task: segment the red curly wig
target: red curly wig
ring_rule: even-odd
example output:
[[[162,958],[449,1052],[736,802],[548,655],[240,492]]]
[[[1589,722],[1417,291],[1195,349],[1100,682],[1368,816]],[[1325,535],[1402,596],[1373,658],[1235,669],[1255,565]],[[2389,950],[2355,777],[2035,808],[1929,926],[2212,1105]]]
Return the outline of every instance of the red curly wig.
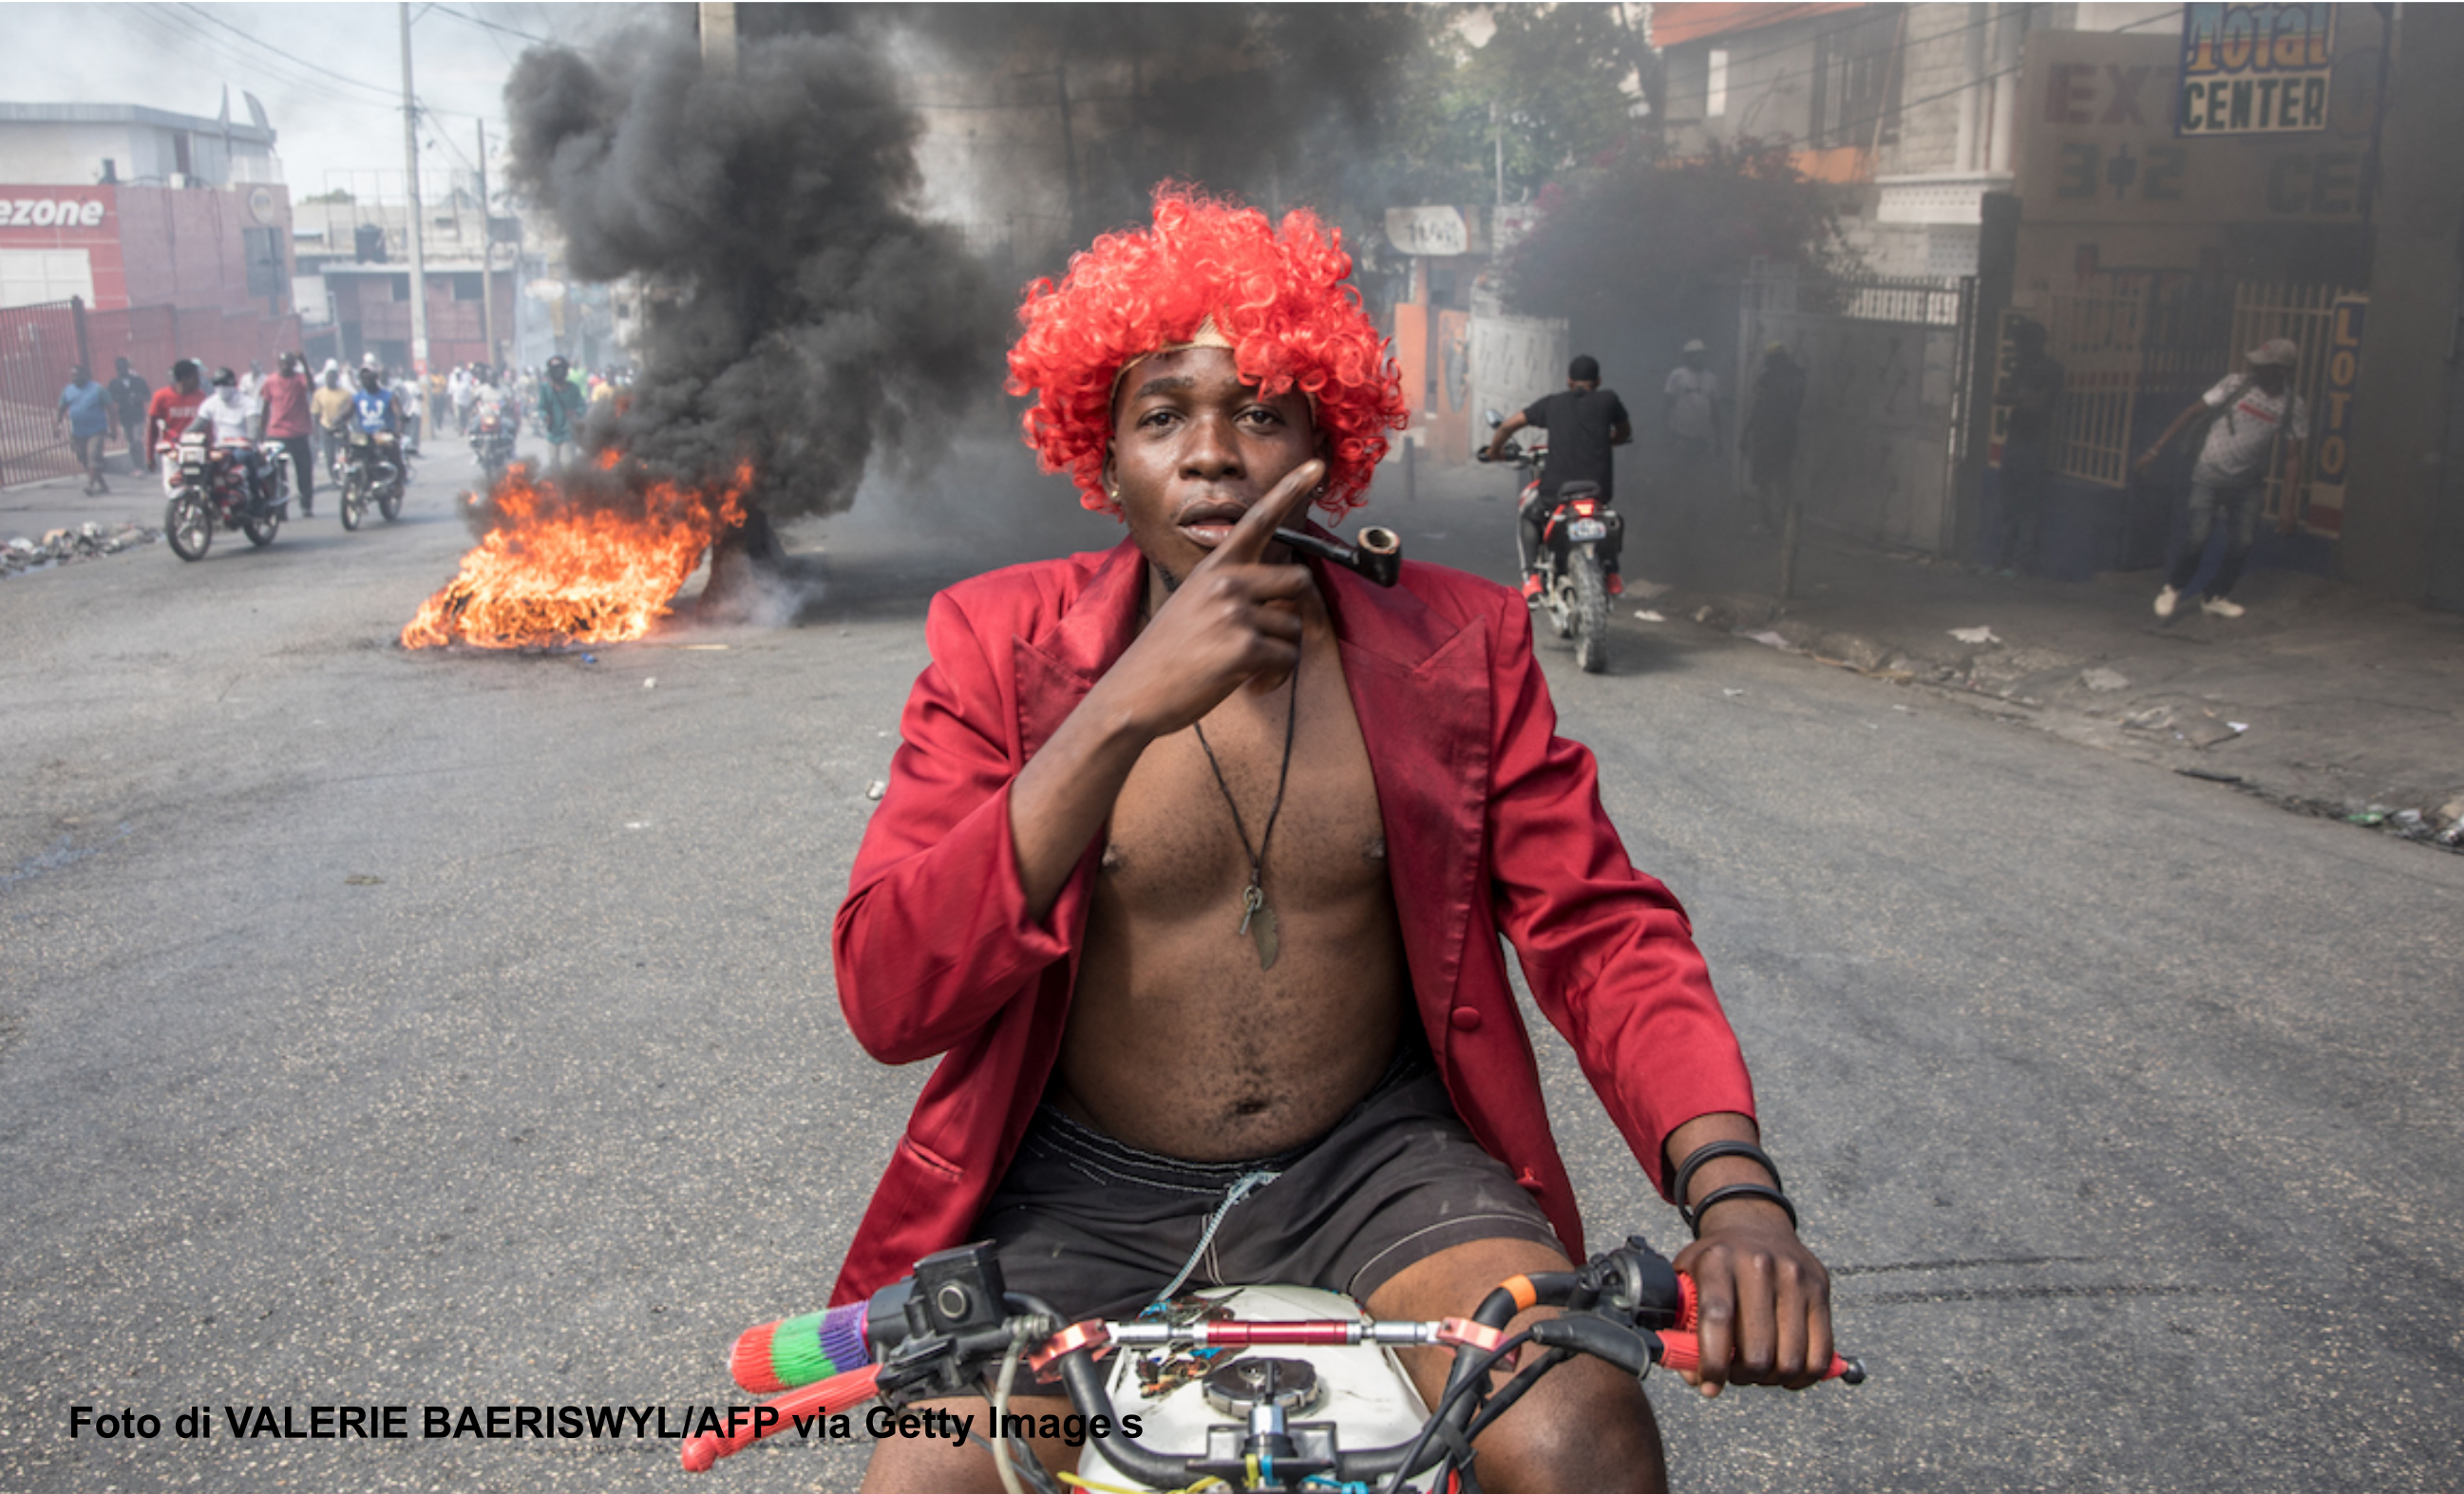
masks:
[[[1408,424],[1398,364],[1363,310],[1339,236],[1306,209],[1291,211],[1277,231],[1263,213],[1167,182],[1155,193],[1153,230],[1109,232],[1073,258],[1061,284],[1042,278],[1026,288],[1019,316],[1025,331],[1009,354],[1009,393],[1038,396],[1023,419],[1023,433],[1046,472],[1070,472],[1089,511],[1120,514],[1104,490],[1103,472],[1112,440],[1114,383],[1127,364],[1168,346],[1187,343],[1208,319],[1231,342],[1240,376],[1271,397],[1296,387],[1310,399],[1315,425],[1326,443],[1329,472],[1317,507],[1332,520],[1359,506],[1392,432]]]

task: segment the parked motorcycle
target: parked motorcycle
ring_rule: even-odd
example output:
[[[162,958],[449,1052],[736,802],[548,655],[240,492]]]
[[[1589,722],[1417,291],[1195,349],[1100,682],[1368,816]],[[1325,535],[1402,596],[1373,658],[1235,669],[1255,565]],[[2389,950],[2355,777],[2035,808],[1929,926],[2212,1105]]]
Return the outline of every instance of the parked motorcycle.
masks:
[[[1542,588],[1532,604],[1545,610],[1557,638],[1573,638],[1578,666],[1584,672],[1601,672],[1607,668],[1609,602],[1607,560],[1618,553],[1622,537],[1622,517],[1600,496],[1597,483],[1579,481],[1563,484],[1548,502],[1539,557],[1525,554],[1524,525],[1516,524],[1518,558],[1523,575],[1539,574]],[[1542,503],[1538,480],[1548,450],[1544,442],[1523,446],[1509,440],[1500,459],[1512,461],[1520,473],[1517,517]],[[1490,426],[1499,425],[1499,417],[1491,412]]]
[[[346,530],[357,530],[370,503],[374,503],[387,521],[399,518],[407,475],[406,463],[399,439],[393,432],[353,430],[348,435],[339,507],[340,517]]]
[[[175,443],[162,443],[157,452],[167,496],[165,529],[171,549],[185,561],[204,559],[217,529],[240,529],[256,548],[272,544],[287,513],[287,464],[271,462],[263,478],[266,492],[261,507],[253,501],[249,473],[255,449],[253,443],[233,439],[215,446],[205,429],[191,426]]]

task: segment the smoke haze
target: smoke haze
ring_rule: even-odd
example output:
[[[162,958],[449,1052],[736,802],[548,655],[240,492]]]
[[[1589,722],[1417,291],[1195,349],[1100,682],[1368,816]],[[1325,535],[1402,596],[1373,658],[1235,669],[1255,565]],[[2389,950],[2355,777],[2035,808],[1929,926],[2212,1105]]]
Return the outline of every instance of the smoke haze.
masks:
[[[914,217],[916,121],[872,42],[848,34],[774,38],[744,50],[737,77],[709,76],[690,40],[648,32],[591,57],[559,48],[525,53],[507,89],[515,185],[549,209],[564,231],[571,273],[585,280],[642,275],[651,287],[646,357],[626,406],[590,433],[595,444],[624,452],[632,483],[646,477],[707,487],[751,465],[751,500],[781,519],[845,508],[877,448],[895,450],[918,419],[938,420],[998,391],[1008,299],[950,230]]]
[[[507,87],[513,185],[551,212],[566,237],[569,273],[585,281],[638,275],[650,287],[642,368],[624,409],[594,424],[589,441],[626,458],[616,470],[568,479],[577,502],[625,504],[654,479],[709,489],[751,466],[749,500],[781,521],[845,511],[863,486],[926,512],[1005,533],[1001,551],[1071,500],[1013,443],[1015,482],[1002,481],[982,456],[1014,435],[1016,407],[999,394],[1018,289],[1106,229],[1142,221],[1155,182],[1177,176],[1275,210],[1305,203],[1341,223],[1357,257],[1374,238],[1357,231],[1386,193],[1376,175],[1389,73],[1418,38],[1408,8],[1269,6],[835,7],[742,6],[738,73],[707,75],[693,38],[654,25],[590,52],[539,47],[523,54]],[[962,202],[978,237],[923,217],[925,107],[974,110],[988,149],[961,164],[935,157],[940,207]],[[1005,220],[1028,231],[988,243],[981,225]],[[944,470],[935,465],[960,444],[975,454]]]

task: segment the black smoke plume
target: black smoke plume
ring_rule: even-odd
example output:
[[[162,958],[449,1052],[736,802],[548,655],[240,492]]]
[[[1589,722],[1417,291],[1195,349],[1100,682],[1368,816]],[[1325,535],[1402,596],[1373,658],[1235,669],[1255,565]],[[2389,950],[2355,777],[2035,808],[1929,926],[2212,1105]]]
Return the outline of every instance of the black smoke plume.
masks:
[[[904,104],[875,40],[845,33],[771,37],[744,50],[734,75],[708,70],[690,38],[641,33],[590,57],[563,48],[536,48],[522,55],[508,85],[513,184],[552,213],[564,234],[570,274],[585,281],[638,275],[646,288],[647,342],[640,374],[621,406],[588,432],[592,445],[625,458],[611,474],[581,478],[581,501],[611,501],[653,479],[715,488],[750,467],[749,501],[779,520],[846,509],[875,452],[913,450],[919,424],[943,422],[998,391],[1009,300],[950,230],[915,216],[917,116]]]
[[[1155,182],[1178,177],[1275,210],[1305,204],[1347,227],[1364,285],[1377,301],[1376,214],[1397,196],[1389,166],[1397,72],[1419,55],[1424,13],[1413,6],[742,6],[738,69],[731,76],[707,70],[690,34],[648,30],[589,53],[539,47],[523,54],[508,85],[513,185],[554,216],[566,240],[569,274],[586,282],[636,275],[647,290],[645,356],[627,402],[586,432],[592,446],[624,461],[565,475],[572,500],[595,506],[632,502],[652,479],[715,489],[750,467],[750,504],[781,521],[847,509],[869,465],[917,480],[957,436],[989,449],[1010,439],[1016,411],[999,398],[1017,290],[1106,229],[1142,221]],[[979,230],[1004,217],[1044,231],[970,253],[957,229],[919,217],[921,108],[955,103],[1008,150],[961,183]],[[1002,495],[971,482],[949,501],[980,519],[986,501],[1020,496],[1040,514],[1053,485],[1033,480],[1031,459],[1014,447],[1020,485]],[[757,521],[727,544],[754,556],[781,554],[770,525]],[[930,483],[910,479],[911,506],[940,507]],[[484,528],[495,516],[484,501],[471,515]]]

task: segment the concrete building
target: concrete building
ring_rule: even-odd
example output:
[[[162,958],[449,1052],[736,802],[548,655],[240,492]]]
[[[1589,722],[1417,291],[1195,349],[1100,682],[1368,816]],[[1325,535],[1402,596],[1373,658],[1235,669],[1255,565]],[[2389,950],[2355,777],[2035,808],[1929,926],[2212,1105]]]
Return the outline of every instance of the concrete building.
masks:
[[[79,299],[93,311],[160,305],[281,317],[291,310],[289,255],[291,207],[274,148],[275,133],[253,99],[245,96],[252,122],[182,115],[136,104],[0,104],[0,308]]]
[[[312,356],[355,363],[366,355],[390,367],[407,366],[411,341],[408,198],[402,171],[361,171],[298,204],[293,239],[300,279],[300,301]],[[421,172],[423,247],[430,367],[441,369],[473,363],[502,363],[514,358],[523,228],[518,217],[507,209],[483,208],[476,173],[464,171]]]
[[[2050,31],[2141,32],[2179,38],[2179,7],[2157,4],[1680,4],[1653,5],[1650,35],[1666,59],[1666,146],[1681,157],[1748,139],[1786,144],[1800,171],[1839,187],[1843,232],[1873,273],[1886,276],[1951,276],[1976,274],[1983,197],[2013,188],[2019,146],[2030,122],[2021,107],[2023,56],[2030,34]]]

